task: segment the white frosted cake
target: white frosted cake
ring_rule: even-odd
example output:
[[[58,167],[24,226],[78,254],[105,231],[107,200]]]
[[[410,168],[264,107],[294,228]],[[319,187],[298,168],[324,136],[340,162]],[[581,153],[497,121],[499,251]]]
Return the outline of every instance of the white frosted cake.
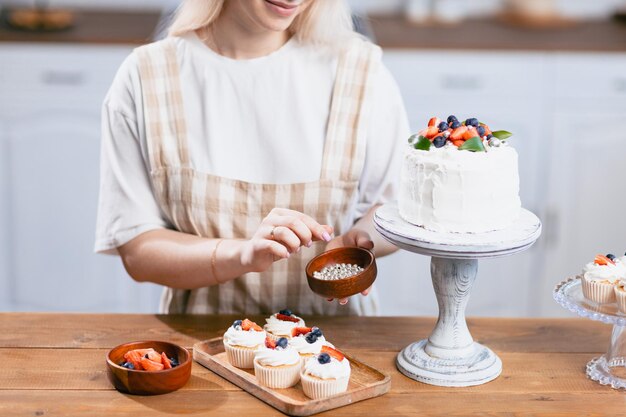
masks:
[[[482,233],[506,228],[519,218],[521,206],[519,191],[518,154],[505,140],[511,135],[504,131],[491,132],[488,126],[472,118],[460,124],[454,116],[450,116],[447,122],[434,118],[429,122],[429,127],[412,137],[404,153],[402,165],[398,201],[400,216],[408,222],[437,232]]]

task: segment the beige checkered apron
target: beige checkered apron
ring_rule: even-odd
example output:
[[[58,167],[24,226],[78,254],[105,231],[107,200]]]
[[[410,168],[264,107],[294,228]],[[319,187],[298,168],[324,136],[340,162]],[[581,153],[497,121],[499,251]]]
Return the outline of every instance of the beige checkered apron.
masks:
[[[139,61],[151,179],[157,200],[169,220],[179,231],[209,238],[250,238],[266,215],[275,207],[289,208],[307,214],[321,223],[333,225],[336,234],[344,233],[352,225],[344,223],[358,196],[358,183],[365,159],[365,122],[372,74],[380,59],[380,48],[358,39],[340,56],[329,117],[320,179],[314,182],[287,184],[261,184],[220,177],[195,170],[188,151],[188,139],[180,83],[175,41],[169,38],[162,41],[140,47],[136,51]],[[319,242],[292,255],[289,259],[275,262],[269,270],[261,273],[249,273],[221,285],[193,290],[165,289],[161,309],[168,313],[269,314],[285,307],[302,314],[376,314],[374,297],[355,296],[346,306],[330,303],[311,292],[307,285],[304,269],[307,261],[324,250],[324,242]]]

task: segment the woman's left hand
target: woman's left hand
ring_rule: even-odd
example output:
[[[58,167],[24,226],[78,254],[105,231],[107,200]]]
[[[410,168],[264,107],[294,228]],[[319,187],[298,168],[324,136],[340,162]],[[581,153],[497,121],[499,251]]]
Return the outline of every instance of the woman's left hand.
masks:
[[[327,244],[326,249],[327,250],[343,247],[358,247],[370,250],[373,250],[374,244],[368,232],[360,229],[352,229],[344,234],[334,238]],[[349,298],[339,299],[339,303],[343,305],[347,304]],[[371,287],[360,293],[367,296],[371,288]],[[328,301],[334,301],[331,297]]]

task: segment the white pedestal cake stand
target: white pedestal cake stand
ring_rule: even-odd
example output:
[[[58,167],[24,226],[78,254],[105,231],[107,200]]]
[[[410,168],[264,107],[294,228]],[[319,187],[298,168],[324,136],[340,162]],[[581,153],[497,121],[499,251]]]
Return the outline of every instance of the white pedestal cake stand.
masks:
[[[541,222],[533,213],[523,208],[519,220],[509,228],[492,232],[476,234],[440,233],[427,230],[404,221],[399,215],[397,205],[384,205],[376,211],[374,219],[376,228],[388,241],[405,250],[431,256],[431,276],[439,308],[439,314],[437,324],[429,337],[409,345],[397,355],[397,368],[405,375],[418,381],[438,386],[461,387],[484,384],[494,379],[502,372],[502,362],[495,353],[481,344],[474,342],[466,324],[465,310],[477,272],[478,259],[499,257],[513,254],[528,249],[541,235]]]
[[[612,335],[608,352],[602,356],[594,358],[587,364],[586,373],[589,378],[603,385],[608,385],[616,389],[626,389],[626,314],[620,313],[615,303],[605,304],[599,304],[586,299],[583,295],[580,276],[576,276],[560,283],[556,287],[553,294],[555,301],[565,308],[583,317],[613,325]]]

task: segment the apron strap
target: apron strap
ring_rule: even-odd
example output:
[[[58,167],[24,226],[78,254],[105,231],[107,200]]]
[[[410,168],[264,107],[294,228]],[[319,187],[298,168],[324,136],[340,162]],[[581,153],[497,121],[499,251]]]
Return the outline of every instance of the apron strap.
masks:
[[[361,39],[355,39],[342,53],[339,58],[337,73],[334,86],[330,113],[324,149],[321,179],[340,179],[346,181],[358,180],[364,165],[366,146],[366,128],[368,110],[370,105],[370,95],[372,79],[378,67],[382,53],[379,47]]]
[[[165,167],[189,167],[189,154],[187,140],[187,132],[176,51],[175,39],[168,38],[161,41],[139,47],[135,49],[138,60],[142,91],[147,144],[151,170],[155,171]]]

